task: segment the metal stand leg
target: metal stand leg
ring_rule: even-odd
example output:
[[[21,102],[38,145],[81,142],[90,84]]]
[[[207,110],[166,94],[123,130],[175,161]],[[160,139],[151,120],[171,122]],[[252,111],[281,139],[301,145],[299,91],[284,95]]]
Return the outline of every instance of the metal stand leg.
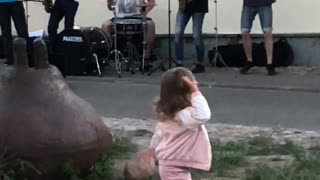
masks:
[[[215,55],[212,62],[211,63],[213,67],[216,67],[217,66],[217,62],[220,61],[223,65],[224,66],[226,67],[224,68],[230,69],[225,62],[220,52],[219,51],[218,46],[219,48],[218,37],[218,33],[219,35],[218,30],[218,8],[217,4],[218,4],[217,0],[214,0],[215,6]]]
[[[102,77],[102,75],[101,71],[100,66],[97,55],[94,53],[93,56],[95,60],[97,69],[98,71],[99,76]]]
[[[142,21],[143,29],[143,43],[142,41],[143,47],[143,52],[142,63],[142,67],[141,70],[143,75],[144,73],[145,63],[147,43],[146,40],[146,14],[147,13],[143,12],[143,23]]]
[[[175,61],[172,57],[171,51],[172,53],[171,44],[171,12],[172,14],[171,7],[171,0],[168,0],[168,58],[165,60],[161,62],[160,63],[158,66],[151,70],[152,71],[147,74],[149,76],[151,76],[156,70],[161,69],[162,71],[166,71],[166,67],[165,69],[164,65],[166,62],[170,62],[167,64],[169,64],[169,68],[172,68],[172,62],[176,64],[178,63],[176,62]]]
[[[128,71],[130,71],[132,75],[133,74],[135,73],[134,69],[135,61],[136,63],[138,59],[137,58],[137,51],[134,45],[134,44],[129,41],[125,44],[127,44],[128,56]]]
[[[121,74],[122,70],[122,61],[121,61],[123,56],[122,56],[121,52],[116,48],[118,48],[117,45],[117,28],[115,23],[116,22],[117,18],[115,10],[114,11],[114,20],[113,25],[114,33],[113,38],[114,36],[114,47],[115,45],[113,52],[112,50],[111,54],[114,53],[114,58],[115,68],[117,72],[119,78],[123,77],[122,76]]]

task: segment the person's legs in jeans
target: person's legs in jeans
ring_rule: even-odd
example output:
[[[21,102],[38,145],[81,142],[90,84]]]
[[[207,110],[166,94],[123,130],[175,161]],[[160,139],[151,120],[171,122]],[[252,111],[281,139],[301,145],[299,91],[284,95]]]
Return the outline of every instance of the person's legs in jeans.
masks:
[[[262,29],[264,33],[265,45],[266,54],[267,58],[267,66],[268,74],[270,75],[274,75],[275,73],[274,67],[273,64],[273,40],[272,33],[273,27],[272,29],[273,19],[272,6],[270,5],[271,6],[266,6],[259,8],[259,16],[261,24]]]
[[[0,22],[1,30],[3,38],[3,49],[5,56],[6,60],[7,58],[6,64],[10,64],[9,65],[13,64],[14,60],[13,59],[12,40],[11,18],[11,11],[14,3],[0,3]]]
[[[250,36],[250,32],[253,24],[253,22],[258,12],[258,9],[254,7],[243,6],[241,20],[241,28],[242,36],[243,46],[247,60],[245,65],[240,71],[241,74],[245,74],[254,66],[252,56],[252,41]]]
[[[65,22],[65,29],[73,29],[74,25],[75,17],[78,9],[79,3],[73,0],[68,0],[70,1],[64,1],[63,4],[64,2],[63,8],[64,6]]]
[[[26,16],[24,7],[22,2],[16,2],[13,4],[15,4],[12,9],[12,18],[15,25],[16,30],[18,35],[18,37],[24,38],[27,42],[27,49],[29,61],[29,65],[32,66],[33,66],[33,58],[32,53],[33,55],[32,48],[32,43],[30,37],[29,39],[28,26],[26,20]]]
[[[12,18],[16,28],[18,36],[23,38],[27,40],[29,39],[28,28],[26,20],[25,10],[23,6],[22,2],[17,2],[13,3],[15,4],[12,10]]]
[[[56,0],[52,9],[52,10],[49,21],[48,27],[48,31],[50,42],[51,46],[52,45],[57,35],[58,27],[59,27],[59,23],[62,19],[64,17],[64,13],[61,0]]]
[[[195,13],[192,15],[193,23],[193,38],[195,43],[197,58],[197,63],[195,67],[192,71],[194,73],[200,73],[205,71],[205,69],[203,63],[204,63],[205,49],[202,34],[203,21],[205,16],[205,13]]]
[[[176,17],[175,37],[175,56],[176,56],[175,60],[178,66],[181,66],[184,56],[183,57],[184,49],[184,32],[187,25],[191,17],[191,14],[187,13],[182,10],[179,10]]]

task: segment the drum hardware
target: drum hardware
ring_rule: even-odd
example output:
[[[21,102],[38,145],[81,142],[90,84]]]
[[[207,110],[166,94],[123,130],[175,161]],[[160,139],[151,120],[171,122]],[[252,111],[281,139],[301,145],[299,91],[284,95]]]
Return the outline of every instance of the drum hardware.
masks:
[[[113,22],[113,26],[114,32],[113,36],[114,48],[111,52],[110,55],[114,54],[114,58],[115,68],[117,72],[119,78],[123,77],[122,76],[121,74],[122,70],[122,67],[123,55],[118,49],[117,36],[118,32],[117,31],[117,27],[116,23]],[[114,17],[114,21],[117,22],[116,8],[113,6],[112,10],[113,10]]]
[[[147,74],[149,76],[157,70],[160,69],[163,71],[165,71],[166,70],[164,66],[165,63],[168,62],[169,62],[169,68],[173,67],[172,66],[172,62],[176,64],[178,63],[176,62],[175,61],[172,57],[171,40],[171,11],[172,13],[171,8],[171,4],[170,0],[168,0],[168,54],[169,54],[167,59],[161,62],[160,63],[158,66],[151,70],[152,71]],[[182,1],[182,5],[181,3],[180,6],[184,5]],[[183,2],[184,0],[182,0]],[[180,3],[180,1],[178,2]]]
[[[142,20],[143,30],[143,43],[142,41],[143,49],[143,53],[141,69],[143,75],[144,74],[145,60],[147,44],[146,39],[146,23],[147,15],[146,8],[152,6],[156,6],[156,4],[154,3],[144,3],[136,5],[141,8],[142,15],[144,16],[142,16],[143,22]]]
[[[16,0],[18,1],[25,2],[26,10],[26,22],[28,27],[29,25],[29,16],[30,18],[29,11],[29,2],[28,4],[29,1],[34,2],[39,2],[44,4],[45,3],[43,2],[47,0]],[[29,27],[28,28],[29,30]]]
[[[101,78],[102,74],[101,69],[101,65],[105,65],[105,60],[104,62],[103,57],[107,57],[106,58],[110,56],[109,52],[110,50],[110,42],[108,37],[100,28],[96,27],[88,27],[90,28],[85,28],[81,29],[80,27],[82,33],[87,39],[91,45],[91,52],[92,54],[93,62],[95,65],[98,72],[98,74]],[[99,62],[99,57],[102,60],[100,61]]]
[[[218,40],[219,36],[218,27],[218,1],[216,0],[214,0],[215,6],[214,5],[215,9],[215,15],[214,13],[215,23],[214,29],[215,33],[215,45],[214,49],[215,53],[214,57],[211,63],[213,67],[216,67],[218,61],[220,61],[225,67],[225,68],[229,70],[230,69],[226,63],[225,62],[219,50],[219,44]]]
[[[135,45],[131,42],[127,42],[128,56],[129,60],[128,58],[128,66],[126,71],[130,71],[132,75],[133,74],[135,73],[135,72],[133,68],[134,67],[133,64],[136,65],[136,63],[139,58],[139,54],[137,49]]]
[[[142,20],[140,16],[139,17],[119,19],[114,22],[116,25],[117,29],[117,45],[118,43],[117,49],[121,49],[120,51],[122,52],[123,56],[124,62],[127,63],[126,70],[128,73],[130,70],[131,74],[133,74],[137,68],[137,62],[141,62],[140,54],[140,50],[142,50],[142,46],[140,46],[140,42],[138,45],[137,42],[143,41],[142,37],[143,33]]]
[[[143,15],[143,23],[142,21],[143,29],[143,40],[142,44],[143,46],[143,50],[141,69],[142,74],[144,74],[145,61],[146,49],[146,31],[145,33],[146,29],[146,7],[148,6],[141,6],[141,10]]]
[[[98,72],[99,76],[102,77],[102,72],[101,74],[100,66],[97,55],[94,53],[93,52],[93,56],[95,60]]]
[[[139,34],[143,32],[142,25],[142,21],[139,19],[118,19],[117,23],[116,21],[117,27],[117,33],[121,35],[132,35]]]
[[[141,69],[142,74],[144,74],[145,60],[147,44],[146,39],[146,24],[147,14],[145,10],[147,6],[154,6],[157,4],[151,3],[143,3],[136,6],[141,8],[141,15],[137,16],[133,16],[132,19],[128,17],[130,19],[123,18],[118,18],[117,13],[115,6],[112,7],[114,16],[113,27],[114,32],[113,37],[114,48],[111,54],[114,54],[114,58],[116,69],[118,73],[118,77],[121,77],[121,69],[123,62],[128,64],[127,70],[134,74],[134,69],[133,65],[140,59],[137,58],[139,53],[135,44],[130,38],[142,33],[143,37],[142,48],[142,59],[139,61]],[[118,36],[119,34],[123,35],[126,40],[126,48],[128,57],[124,58],[124,53],[119,50],[118,41]],[[142,23],[142,28],[140,29],[139,27]],[[141,23],[140,25],[139,20]]]

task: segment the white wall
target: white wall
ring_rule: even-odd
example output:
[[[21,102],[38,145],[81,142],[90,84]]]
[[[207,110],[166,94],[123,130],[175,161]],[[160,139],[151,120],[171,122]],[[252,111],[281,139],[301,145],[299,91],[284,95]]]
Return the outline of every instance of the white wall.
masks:
[[[278,1],[274,6],[274,33],[320,33],[320,0],[276,0]],[[111,17],[113,15],[106,9],[106,0],[80,0],[80,5],[76,20],[76,24],[80,26],[100,26],[103,21]],[[219,29],[220,33],[228,33],[232,34],[239,33],[240,29],[240,20],[242,4],[242,0],[218,0],[218,15]],[[29,2],[29,25],[30,31],[47,28],[48,16],[45,12],[41,3]],[[157,0],[158,6],[150,13],[150,17],[152,17],[156,23],[157,34],[166,34],[168,31],[168,4],[169,0]],[[214,33],[214,0],[209,0],[210,9],[210,13],[206,15],[204,26],[204,33]],[[172,18],[172,30],[174,30],[175,16],[177,8],[177,0],[171,0]],[[253,31],[254,32],[260,33],[260,28],[258,19],[257,17]],[[191,22],[187,28],[187,33],[191,33]]]

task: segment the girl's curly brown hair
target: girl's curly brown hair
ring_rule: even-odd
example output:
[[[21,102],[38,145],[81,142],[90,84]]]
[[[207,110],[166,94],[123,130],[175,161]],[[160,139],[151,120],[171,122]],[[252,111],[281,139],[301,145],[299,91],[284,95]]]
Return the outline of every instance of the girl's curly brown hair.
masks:
[[[174,118],[177,112],[191,105],[191,90],[187,83],[181,77],[187,76],[191,81],[195,81],[193,74],[188,70],[184,68],[180,67],[179,68],[175,68],[167,71],[163,76],[161,81],[160,92],[160,96],[155,103],[155,110],[158,120],[163,121],[171,119],[175,119]]]

